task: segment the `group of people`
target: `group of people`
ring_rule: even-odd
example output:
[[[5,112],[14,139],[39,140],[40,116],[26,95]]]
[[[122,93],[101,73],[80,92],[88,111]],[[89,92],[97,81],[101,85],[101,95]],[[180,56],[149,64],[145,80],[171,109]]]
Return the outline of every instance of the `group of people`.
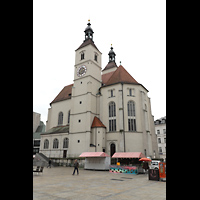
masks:
[[[74,170],[72,175],[76,174],[75,173],[75,171],[77,171],[77,175],[79,175],[79,171],[78,170],[79,164],[77,160],[78,159],[75,159],[74,164]],[[49,159],[49,163],[47,167],[47,168],[50,167],[51,169],[51,159]]]

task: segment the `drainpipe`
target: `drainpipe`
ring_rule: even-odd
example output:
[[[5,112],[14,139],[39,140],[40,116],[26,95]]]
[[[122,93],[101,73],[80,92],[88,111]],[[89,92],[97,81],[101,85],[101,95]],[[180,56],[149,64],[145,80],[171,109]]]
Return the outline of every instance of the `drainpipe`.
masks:
[[[124,118],[124,101],[123,88],[123,83],[121,83],[122,87],[122,100],[123,114],[123,129],[124,143],[124,152],[126,152],[125,143],[125,131]]]

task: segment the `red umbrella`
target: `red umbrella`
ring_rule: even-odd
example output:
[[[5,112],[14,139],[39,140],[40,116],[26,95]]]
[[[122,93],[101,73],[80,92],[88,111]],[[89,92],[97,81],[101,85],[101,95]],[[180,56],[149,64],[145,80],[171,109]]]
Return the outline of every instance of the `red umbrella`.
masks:
[[[150,162],[152,160],[148,158],[142,158],[138,160],[141,161],[145,161]]]

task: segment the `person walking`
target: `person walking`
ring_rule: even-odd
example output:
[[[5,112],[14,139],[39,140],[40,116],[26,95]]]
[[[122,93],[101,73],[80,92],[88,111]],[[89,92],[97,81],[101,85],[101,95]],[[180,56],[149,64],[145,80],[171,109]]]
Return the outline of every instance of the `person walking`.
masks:
[[[75,173],[75,170],[77,170],[77,175],[79,175],[79,171],[78,170],[79,164],[77,160],[78,159],[75,159],[74,166],[74,170],[72,175],[76,174]]]
[[[49,166],[48,164],[47,168],[50,167],[51,169],[51,159],[49,159]]]

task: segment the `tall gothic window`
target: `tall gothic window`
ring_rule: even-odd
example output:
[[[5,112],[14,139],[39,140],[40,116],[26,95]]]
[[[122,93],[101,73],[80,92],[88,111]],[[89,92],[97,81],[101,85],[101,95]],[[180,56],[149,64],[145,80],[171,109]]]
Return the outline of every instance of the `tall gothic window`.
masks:
[[[58,125],[62,125],[63,123],[63,112],[60,112],[58,118]]]
[[[68,138],[64,138],[63,143],[63,148],[68,148],[69,140]]]
[[[53,148],[56,148],[57,149],[59,145],[59,142],[57,138],[56,137],[53,141]]]
[[[68,112],[68,125],[70,122],[70,109]]]
[[[129,101],[127,105],[128,113],[128,130],[131,131],[136,131],[136,124],[135,109],[135,105],[133,101]]]
[[[47,139],[45,139],[44,144],[44,149],[48,149],[49,147],[49,140]]]
[[[116,131],[116,107],[115,102],[110,102],[109,105],[109,131]]]

